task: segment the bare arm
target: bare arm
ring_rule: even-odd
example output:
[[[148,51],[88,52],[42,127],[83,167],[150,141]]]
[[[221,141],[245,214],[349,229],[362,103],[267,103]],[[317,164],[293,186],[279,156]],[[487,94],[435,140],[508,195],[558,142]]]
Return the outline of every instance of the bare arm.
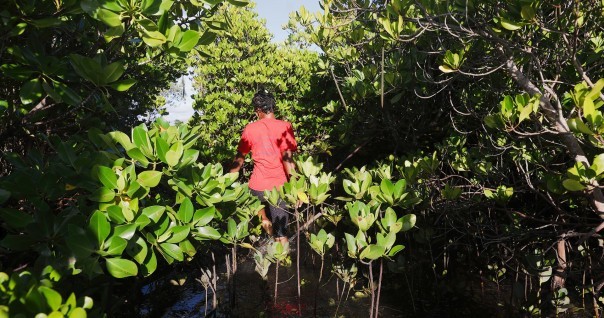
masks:
[[[293,155],[291,150],[287,150],[282,152],[282,160],[284,167],[284,169],[288,178],[288,180],[295,171],[295,164],[293,160]]]
[[[229,172],[231,173],[235,172],[239,172],[244,163],[245,157],[245,155],[244,155],[239,152],[237,152],[233,161],[230,168]]]

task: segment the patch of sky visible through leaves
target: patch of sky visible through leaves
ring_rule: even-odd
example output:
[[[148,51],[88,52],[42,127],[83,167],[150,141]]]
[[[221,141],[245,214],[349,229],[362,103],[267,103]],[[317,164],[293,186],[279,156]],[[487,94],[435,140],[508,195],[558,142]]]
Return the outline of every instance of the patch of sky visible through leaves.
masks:
[[[296,11],[302,6],[312,12],[320,10],[319,4],[319,0],[258,0],[255,9],[258,13],[260,18],[265,19],[266,26],[273,35],[272,42],[277,43],[283,42],[287,37],[287,31],[282,28],[288,21],[290,13]],[[163,95],[166,99],[166,109],[168,114],[163,117],[171,123],[182,122],[187,122],[194,112],[192,105],[194,101],[192,96],[196,93],[192,85],[193,69],[190,69],[188,73],[177,80]]]

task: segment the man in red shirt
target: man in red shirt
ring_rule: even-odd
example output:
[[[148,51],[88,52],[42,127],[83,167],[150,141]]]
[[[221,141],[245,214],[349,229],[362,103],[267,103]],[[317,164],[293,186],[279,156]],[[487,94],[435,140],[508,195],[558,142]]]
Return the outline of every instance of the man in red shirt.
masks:
[[[252,101],[258,120],[249,124],[244,128],[233,164],[230,172],[238,172],[242,166],[246,155],[251,151],[254,164],[253,171],[249,181],[249,187],[252,193],[258,197],[265,207],[258,212],[262,219],[262,226],[267,233],[273,236],[275,240],[285,245],[288,243],[286,229],[288,222],[288,214],[285,203],[280,199],[278,206],[271,206],[264,197],[264,191],[283,185],[289,179],[295,168],[291,153],[297,150],[297,144],[295,140],[291,123],[276,119],[274,114],[275,102],[273,95],[265,91],[261,91],[255,94]]]

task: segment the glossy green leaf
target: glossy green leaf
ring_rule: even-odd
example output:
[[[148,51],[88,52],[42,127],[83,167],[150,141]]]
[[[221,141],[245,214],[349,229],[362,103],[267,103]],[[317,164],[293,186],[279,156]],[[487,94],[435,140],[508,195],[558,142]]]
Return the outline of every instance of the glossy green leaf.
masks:
[[[107,208],[107,213],[109,218],[113,223],[122,224],[126,222],[126,220],[122,211],[122,207],[115,205],[111,206]]]
[[[193,217],[194,213],[194,208],[192,203],[190,199],[189,198],[185,198],[181,204],[178,211],[177,215],[180,221],[184,223],[189,223]]]
[[[137,182],[142,185],[146,187],[152,188],[157,186],[161,180],[162,174],[163,173],[159,171],[155,171],[151,170],[152,171],[145,171],[139,174],[138,177]]]
[[[135,145],[140,149],[147,158],[152,158],[152,146],[146,129],[144,125],[139,125],[133,129],[132,134],[132,140]]]
[[[138,270],[137,265],[133,262],[129,260],[118,258],[110,258],[106,260],[106,266],[108,271],[113,277],[118,278],[122,278],[134,276],[138,275]]]
[[[165,242],[169,243],[178,243],[184,240],[188,237],[190,231],[190,227],[188,225],[185,225],[181,226],[175,226],[169,229],[172,233],[171,237]]]
[[[116,189],[118,188],[117,183],[117,178],[116,174],[111,168],[103,166],[98,166],[98,173],[99,179],[104,186],[109,189]]]
[[[161,46],[162,44],[166,43],[167,39],[163,34],[157,31],[143,31],[143,40],[148,46],[153,47]]]
[[[126,248],[127,244],[127,241],[123,238],[117,235],[110,237],[106,242],[107,247],[106,252],[107,254],[115,256],[120,256]]]
[[[202,226],[196,228],[198,237],[203,240],[216,240],[221,238],[221,234],[215,229],[209,226]]]
[[[578,118],[572,118],[568,120],[568,125],[571,130],[572,131],[576,133],[582,133],[590,135],[594,134],[586,124]]]
[[[36,78],[29,81],[24,84],[21,88],[19,93],[20,99],[23,104],[29,104],[38,102],[42,99],[44,92],[42,85],[39,79]]]
[[[359,256],[359,258],[363,259],[367,259],[374,260],[384,256],[385,252],[385,251],[384,247],[378,245],[372,244],[370,244],[364,249],[363,250]]]
[[[129,90],[131,87],[137,83],[137,80],[130,78],[114,82],[109,85],[112,88],[117,91],[122,92]]]
[[[149,250],[147,256],[144,261],[141,265],[141,274],[146,277],[154,273],[157,268],[157,258],[153,250]]]
[[[135,242],[131,241],[126,251],[134,260],[140,264],[144,264],[143,263],[147,257],[148,252],[148,248],[147,243],[143,238],[139,237],[138,237]]]
[[[74,308],[69,314],[68,318],[86,318],[87,316],[86,310],[80,307],[76,307],[78,308]]]
[[[182,251],[178,245],[169,243],[161,243],[160,246],[162,251],[169,256],[174,259],[179,261],[183,261],[184,259],[184,255]]]
[[[123,224],[125,225],[120,225],[115,227],[114,230],[114,235],[120,236],[126,240],[130,240],[134,235],[136,233],[137,225],[138,224]]]
[[[116,194],[114,190],[103,187],[101,187],[93,192],[89,197],[90,200],[98,202],[108,202],[113,201],[114,197],[115,199],[115,194]]]
[[[572,179],[565,179],[563,182],[563,187],[570,191],[581,191],[585,189],[586,188],[583,184],[576,180]]]
[[[121,77],[125,70],[124,65],[120,62],[114,62],[110,64],[103,68],[103,77],[104,75],[103,83],[106,84],[112,83],[116,81]]]
[[[194,214],[192,223],[196,225],[197,226],[204,226],[206,225],[213,220],[214,217],[216,212],[216,208],[214,206],[210,206],[202,209],[197,210]]]
[[[98,19],[106,24],[111,27],[116,27],[120,25],[121,25],[121,19],[120,15],[110,10],[102,8],[99,8],[96,12],[96,18],[99,18]]]
[[[58,310],[62,303],[62,297],[59,292],[56,291],[48,287],[44,286],[40,286],[39,288],[38,286],[38,291],[43,295],[52,311],[54,311]]]
[[[181,41],[178,45],[178,49],[183,52],[187,52],[191,50],[197,45],[200,38],[200,36],[199,32],[192,30],[186,30],[182,35]]]
[[[128,156],[133,159],[139,162],[143,167],[147,167],[149,163],[149,161],[142,152],[141,150],[135,147],[127,151]]]
[[[142,213],[150,219],[157,223],[166,210],[165,206],[150,206],[148,207],[143,209]]]
[[[416,222],[416,218],[417,219],[415,214],[408,214],[399,219],[400,222],[402,222],[403,226],[401,230],[403,231],[407,231],[411,229],[415,226]]]
[[[111,226],[107,219],[103,213],[97,210],[93,214],[90,220],[88,228],[92,231],[99,245],[103,243],[108,236],[111,230]]]

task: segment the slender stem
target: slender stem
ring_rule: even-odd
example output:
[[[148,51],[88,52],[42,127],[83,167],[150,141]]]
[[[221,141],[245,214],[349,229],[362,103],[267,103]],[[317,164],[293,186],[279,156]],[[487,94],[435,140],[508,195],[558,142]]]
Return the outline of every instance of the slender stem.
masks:
[[[204,317],[207,316],[208,299],[208,295],[207,294],[208,290],[206,286],[204,289],[205,289],[205,300],[204,313]]]
[[[295,210],[296,220],[297,232],[296,234],[298,238],[296,241],[297,251],[296,250],[297,272],[297,282],[298,302],[299,312],[300,314],[301,305],[300,301],[301,295],[300,271],[300,224],[299,219],[300,221],[300,216],[298,212],[298,208],[296,206]]]
[[[380,265],[379,278],[378,282],[377,295],[375,313],[375,318],[379,317],[378,316],[379,311],[379,307],[381,291],[382,280],[383,272],[383,259],[380,259]]]
[[[369,275],[370,281],[369,285],[371,292],[371,302],[370,313],[369,318],[373,318],[374,309],[375,301],[375,295],[373,283],[372,264],[373,261],[369,262]]]
[[[216,263],[214,254],[212,251],[211,256],[212,254],[213,266],[213,270],[212,268],[213,273],[212,282],[211,282],[213,290],[213,310],[215,310],[216,309],[218,304],[217,301],[217,292],[216,294],[217,288],[217,284],[216,267]]]
[[[274,296],[274,305],[278,304],[277,303],[278,284],[278,273],[279,265],[280,261],[278,259],[276,263],[275,275],[275,279]]]
[[[325,256],[321,255],[321,264],[320,271],[319,280],[319,284],[321,283],[323,271],[324,265],[324,257]]]
[[[407,276],[406,272],[404,272],[404,276],[407,283],[408,288],[410,296],[414,313],[416,313],[416,309],[414,301],[414,298],[411,286]]]

